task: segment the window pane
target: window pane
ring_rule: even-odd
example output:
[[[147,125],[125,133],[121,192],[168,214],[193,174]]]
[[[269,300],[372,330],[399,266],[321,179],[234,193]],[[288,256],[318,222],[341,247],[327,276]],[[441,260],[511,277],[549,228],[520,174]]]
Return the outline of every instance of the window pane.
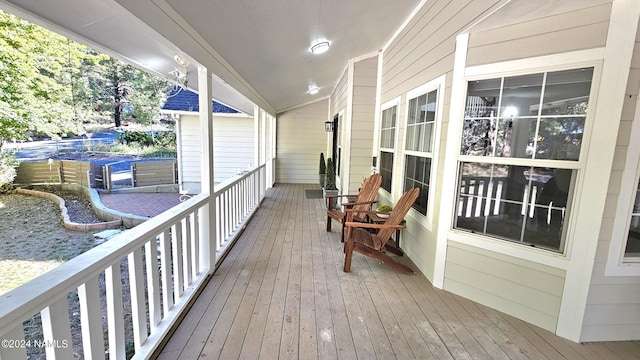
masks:
[[[468,82],[467,99],[465,110],[465,117],[468,118],[489,117],[497,115],[497,111],[498,99],[500,95],[501,81],[503,81],[500,78],[496,79],[491,79]]]
[[[427,211],[429,188],[431,169],[431,159],[429,158],[417,156],[407,155],[406,158],[405,183],[404,191],[407,191],[415,187],[420,187],[420,194],[413,206],[414,208],[424,215],[426,215]]]
[[[588,104],[593,73],[593,68],[588,68],[584,69],[575,69],[548,73],[547,78],[543,104],[542,115],[586,115]]]
[[[504,78],[504,87],[500,104],[500,116],[506,117],[515,116],[537,116],[537,109],[541,100],[542,85],[544,74],[534,74],[528,75]]]
[[[418,122],[419,122],[419,114],[418,109],[417,98],[414,98],[409,101],[408,110],[408,124],[414,124]]]
[[[393,174],[393,153],[381,151],[380,156],[380,173],[383,178],[381,187],[391,193],[391,182]]]
[[[427,94],[425,109],[426,116],[424,121],[431,122],[435,121],[436,108],[437,104],[437,93],[436,91],[432,91]]]
[[[461,155],[490,156],[493,154],[493,145],[496,119],[465,119],[464,127],[462,136]]]
[[[640,257],[640,183],[637,190],[631,218],[629,230],[629,234],[625,250],[625,257]]]
[[[533,148],[537,122],[535,118],[519,118],[503,118],[498,120],[497,132],[496,137],[495,156],[502,157],[525,158],[531,158],[533,153]]]
[[[535,157],[539,159],[568,160],[578,160],[584,131],[585,117],[565,117],[563,118],[545,118],[541,119]]]
[[[455,227],[501,238],[508,240],[546,248],[556,251],[562,251],[563,243],[562,239],[572,174],[572,170],[500,165],[463,163],[461,171],[461,180],[458,191],[459,199],[456,223]]]

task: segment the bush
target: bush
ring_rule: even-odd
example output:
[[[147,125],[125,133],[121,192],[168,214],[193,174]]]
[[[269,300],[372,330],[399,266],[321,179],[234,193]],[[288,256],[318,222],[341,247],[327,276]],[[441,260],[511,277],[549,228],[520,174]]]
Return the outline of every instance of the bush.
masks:
[[[16,176],[16,169],[18,164],[16,163],[14,155],[6,152],[0,152],[0,193],[7,193],[13,189],[13,181]]]

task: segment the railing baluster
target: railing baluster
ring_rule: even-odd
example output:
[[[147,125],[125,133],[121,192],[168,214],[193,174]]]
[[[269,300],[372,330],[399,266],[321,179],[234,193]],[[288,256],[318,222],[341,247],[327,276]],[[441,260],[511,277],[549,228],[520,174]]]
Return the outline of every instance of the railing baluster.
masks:
[[[192,264],[191,237],[191,228],[190,217],[188,216],[181,220],[182,237],[183,257],[183,266],[184,286],[185,290],[188,288],[192,281],[191,264]]]
[[[197,211],[190,214],[191,218],[192,225],[191,229],[192,233],[191,237],[192,241],[191,247],[193,252],[192,269],[192,275],[193,277],[197,276],[200,272],[199,260],[200,258],[200,251],[199,233],[198,228],[199,230],[199,217]]]
[[[171,236],[169,230],[165,230],[160,236],[161,253],[162,259],[160,264],[162,277],[162,293],[164,316],[166,317],[173,306],[174,303],[173,298],[173,292],[172,265]]]
[[[100,291],[97,277],[86,282],[78,287],[78,292],[80,307],[81,325],[84,359],[91,360],[105,359],[105,352],[103,335],[102,318],[100,303]]]
[[[137,352],[147,338],[146,304],[145,303],[145,290],[142,253],[141,248],[137,248],[128,255],[128,265],[129,281],[131,300],[131,304],[133,329],[134,345]]]
[[[145,243],[147,283],[148,302],[149,312],[149,317],[151,332],[155,329],[162,319],[161,311],[160,292],[160,287],[158,263],[158,255],[157,238],[154,238]]]
[[[47,358],[71,359],[74,355],[73,337],[81,331],[84,359],[119,359],[126,358],[125,327],[133,326],[136,358],[147,358],[169,331],[168,325],[181,316],[189,300],[197,294],[196,290],[206,278],[204,273],[215,267],[220,258],[240,234],[240,229],[257,206],[266,190],[262,188],[262,179],[265,175],[264,165],[245,175],[217,187],[214,194],[203,194],[132,229],[50,271],[48,275],[34,279],[28,295],[22,287],[0,296],[0,339],[25,340],[23,322],[33,317],[34,308],[15,305],[15,298],[26,299],[24,303],[38,304],[42,319],[42,329],[47,341]],[[0,347],[0,360],[25,359],[28,351],[24,346]],[[80,312],[80,326],[70,323],[68,294],[77,290]],[[121,267],[126,257],[128,266],[131,306],[129,310],[129,298],[123,299],[123,283]],[[102,301],[106,301],[108,342],[105,343],[102,322]],[[132,326],[125,317],[124,311],[132,311]],[[104,276],[106,291],[103,299],[100,279]],[[215,214],[211,219],[207,215],[210,209]],[[209,221],[216,223],[210,228]],[[216,259],[208,258],[215,253]]]
[[[108,267],[105,271],[106,290],[107,310],[108,336],[109,354],[109,358],[117,359],[121,359],[125,358],[124,319],[124,315],[122,299],[121,277],[120,262],[119,262]]]
[[[182,275],[183,268],[182,245],[182,240],[181,221],[172,226],[172,237],[171,241],[172,247],[173,265],[172,267],[173,271],[174,291],[175,297],[174,301],[177,302],[182,295],[184,287],[183,282],[183,273]]]

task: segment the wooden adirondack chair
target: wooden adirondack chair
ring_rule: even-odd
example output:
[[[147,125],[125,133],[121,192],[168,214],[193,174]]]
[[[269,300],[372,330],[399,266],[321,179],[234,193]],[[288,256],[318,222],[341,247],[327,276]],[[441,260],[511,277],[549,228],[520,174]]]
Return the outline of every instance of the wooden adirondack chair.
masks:
[[[399,271],[408,274],[412,274],[413,270],[407,266],[394,260],[386,254],[385,247],[391,236],[398,229],[405,228],[401,223],[409,210],[418,197],[419,193],[419,188],[415,188],[404,193],[395,205],[388,218],[382,223],[363,223],[352,221],[352,211],[347,211],[345,253],[344,272],[350,272],[351,263],[353,251],[356,251],[366,256],[378,259],[386,264]],[[379,212],[370,211],[374,215]]]
[[[326,228],[327,232],[331,232],[331,223],[332,219],[343,225],[342,226],[342,236],[341,241],[344,242],[344,225],[346,218],[346,210],[353,210],[353,221],[365,221],[365,215],[361,212],[371,210],[371,205],[376,202],[375,198],[381,185],[382,177],[380,174],[372,174],[364,180],[359,192],[357,195],[327,195],[327,219]],[[344,211],[339,208],[333,210],[331,207],[332,199],[341,197],[347,198],[348,203],[341,203]]]

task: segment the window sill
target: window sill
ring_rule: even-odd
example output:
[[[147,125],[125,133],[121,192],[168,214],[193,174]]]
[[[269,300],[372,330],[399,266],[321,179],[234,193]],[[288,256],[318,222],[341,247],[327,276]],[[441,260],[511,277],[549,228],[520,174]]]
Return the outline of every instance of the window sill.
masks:
[[[495,239],[490,237],[452,229],[448,235],[448,241],[452,241],[502,254],[556,268],[567,270],[569,266],[569,258],[564,254],[556,253],[539,248],[522,245],[504,240]]]

